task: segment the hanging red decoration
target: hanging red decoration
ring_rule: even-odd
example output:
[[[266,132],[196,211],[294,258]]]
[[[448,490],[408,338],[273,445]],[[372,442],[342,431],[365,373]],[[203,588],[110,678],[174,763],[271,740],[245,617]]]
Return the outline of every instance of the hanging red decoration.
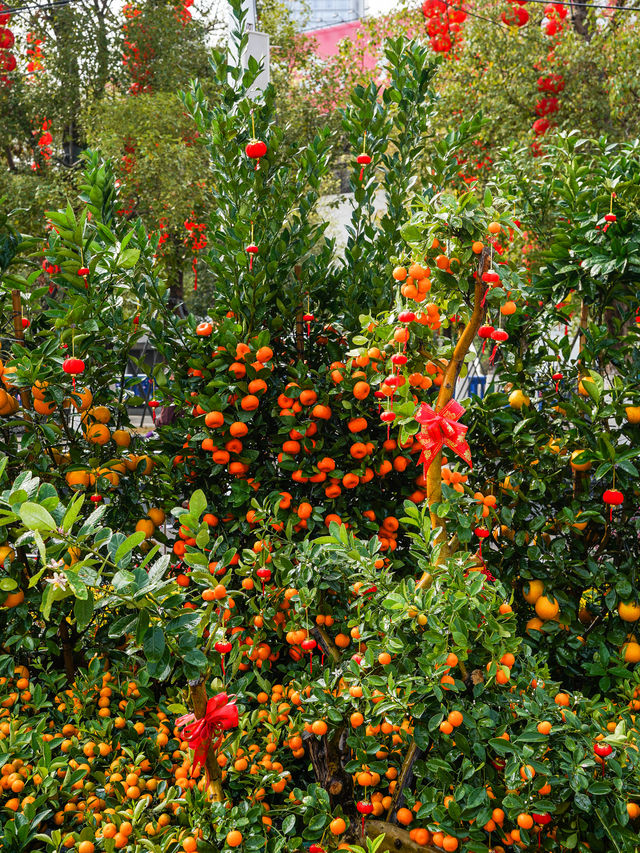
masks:
[[[490,363],[493,365],[497,351],[499,344],[504,342],[509,339],[508,333],[504,330],[498,328],[493,331],[490,336],[491,339],[494,340],[495,344],[490,357]]]
[[[302,641],[301,646],[303,650],[309,652],[310,660],[310,673],[312,676],[312,663],[313,651],[317,645],[316,641],[312,638],[307,638]]]
[[[315,318],[313,314],[311,313],[305,313],[303,316],[303,320],[307,325],[307,332],[310,337],[311,323]]]
[[[615,488],[613,489],[609,489],[604,492],[602,498],[605,504],[609,505],[609,521],[612,521],[613,506],[621,506],[624,501],[624,494]]]
[[[494,326],[486,324],[480,327],[478,334],[481,339],[483,339],[482,354],[484,354],[485,349],[487,341],[491,336],[495,330]]]
[[[63,361],[62,368],[65,373],[72,376],[73,388],[75,392],[75,388],[76,376],[83,373],[85,369],[85,362],[81,359],[72,356],[72,357],[67,358]]]
[[[265,142],[253,138],[245,147],[245,152],[248,157],[256,160],[255,171],[259,170],[260,160],[267,154],[267,146]]]
[[[215,751],[220,746],[224,732],[238,726],[239,718],[237,706],[231,701],[226,693],[220,693],[208,700],[204,717],[197,719],[193,713],[182,716],[176,720],[176,727],[184,730],[181,734],[188,744],[189,748],[194,750],[194,758],[191,769],[192,776],[200,765],[206,765],[207,755],[211,746]],[[214,744],[210,743],[215,734],[219,735]]]
[[[245,152],[248,157],[256,160],[255,171],[259,170],[260,159],[266,155],[267,151],[267,147],[266,143],[256,138],[254,114],[252,109],[251,113],[252,133],[252,138],[245,148]]]
[[[257,569],[256,573],[257,577],[261,580],[262,586],[262,590],[263,596],[265,593],[265,583],[271,579],[272,575],[271,570],[265,567]]]
[[[363,148],[361,154],[357,155],[356,161],[361,167],[359,177],[359,181],[362,182],[364,173],[364,167],[372,162],[372,158],[366,153],[366,143],[367,131],[365,131],[363,137]]]
[[[362,835],[364,838],[365,824],[365,817],[373,812],[373,803],[366,801],[359,801],[356,805],[357,810],[362,816]]]
[[[221,656],[221,664],[222,674],[223,680],[225,677],[225,665],[224,658],[226,654],[230,653],[232,648],[232,643],[228,642],[219,641],[214,644],[214,648]]]
[[[423,448],[419,461],[423,466],[423,475],[426,479],[428,469],[436,456],[445,445],[451,449],[472,468],[472,461],[470,449],[465,437],[468,427],[457,422],[466,410],[456,401],[451,399],[444,408],[438,413],[426,403],[422,404],[414,419],[422,426],[421,432],[417,434],[416,438]]]
[[[253,259],[254,255],[258,253],[259,250],[257,245],[254,242],[254,225],[251,221],[251,241],[249,245],[245,249],[249,256],[249,269],[251,272],[253,265]]]

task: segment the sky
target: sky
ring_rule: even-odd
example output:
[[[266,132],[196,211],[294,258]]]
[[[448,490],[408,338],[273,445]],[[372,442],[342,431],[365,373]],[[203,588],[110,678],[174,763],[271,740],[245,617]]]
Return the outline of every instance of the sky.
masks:
[[[398,0],[365,0],[365,7],[368,15],[372,16],[387,13],[397,6],[399,5]]]

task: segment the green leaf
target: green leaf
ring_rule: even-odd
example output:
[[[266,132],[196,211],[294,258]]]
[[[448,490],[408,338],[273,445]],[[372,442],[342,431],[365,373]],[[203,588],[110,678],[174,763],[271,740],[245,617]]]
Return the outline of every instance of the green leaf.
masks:
[[[74,604],[74,614],[76,621],[78,631],[84,631],[91,621],[94,610],[94,601],[92,592],[88,589],[86,598],[77,597]]]
[[[192,494],[189,504],[189,513],[199,520],[207,505],[207,500],[202,490],[198,490]]]
[[[125,249],[120,254],[117,261],[118,266],[124,269],[132,269],[138,262],[140,255],[140,250],[136,249]]]
[[[74,570],[65,570],[64,573],[67,579],[69,586],[76,597],[84,600],[88,598],[88,591],[85,584]]]
[[[136,532],[127,537],[120,545],[117,549],[114,558],[114,562],[118,563],[145,539],[145,535],[144,531],[136,531]]]
[[[21,506],[19,512],[20,517],[26,528],[33,530],[56,530],[56,525],[54,519],[46,509],[40,505],[26,500]]]
[[[144,642],[144,652],[149,661],[157,661],[162,658],[166,645],[163,630],[158,626],[153,626],[146,636]]]
[[[389,594],[382,602],[382,607],[387,610],[396,611],[404,609],[406,606],[406,602],[400,595],[396,594]]]
[[[294,831],[296,822],[296,816],[293,814],[288,814],[284,819],[282,823],[282,832],[286,835],[290,835]]]
[[[61,525],[63,531],[66,532],[70,531],[79,514],[84,502],[85,498],[83,494],[77,493],[72,499],[67,509]]]

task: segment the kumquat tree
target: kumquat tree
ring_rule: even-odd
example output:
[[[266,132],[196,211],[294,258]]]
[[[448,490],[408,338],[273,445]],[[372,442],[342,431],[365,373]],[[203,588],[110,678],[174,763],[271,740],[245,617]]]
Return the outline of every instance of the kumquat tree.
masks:
[[[640,634],[638,439],[640,427],[640,143],[551,133],[535,155],[519,142],[502,151],[490,178],[460,182],[460,158],[488,128],[484,115],[457,115],[443,131],[438,84],[442,35],[388,38],[379,79],[355,88],[340,115],[308,141],[276,121],[278,94],[273,85],[255,93],[261,65],[253,58],[236,68],[249,43],[242,7],[234,5],[233,50],[213,49],[210,78],[180,93],[182,114],[206,172],[198,182],[197,261],[204,290],[192,295],[197,315],[176,301],[173,266],[162,251],[163,235],[123,210],[123,187],[112,164],[95,151],[84,152],[78,197],[47,213],[40,232],[22,234],[8,199],[0,207],[0,835],[6,853],[231,853],[393,853],[556,851],[635,853],[640,849]],[[348,143],[349,192],[343,243],[329,236],[324,194],[333,177],[334,145]],[[441,18],[458,40],[467,11],[429,3],[431,30]]]

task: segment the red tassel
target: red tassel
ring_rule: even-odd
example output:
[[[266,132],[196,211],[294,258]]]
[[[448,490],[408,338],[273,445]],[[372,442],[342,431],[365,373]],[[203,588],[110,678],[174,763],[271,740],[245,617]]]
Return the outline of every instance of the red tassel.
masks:
[[[253,262],[253,256],[254,255],[250,254],[249,259],[249,268],[250,272],[252,270]]]
[[[493,364],[495,359],[496,353],[499,345],[500,344],[496,343],[492,351],[490,358],[490,364]]]
[[[312,658],[313,654],[311,650],[310,652],[310,673],[312,676]]]
[[[364,165],[363,167],[362,165],[359,177],[360,183],[363,179],[364,169]]]

